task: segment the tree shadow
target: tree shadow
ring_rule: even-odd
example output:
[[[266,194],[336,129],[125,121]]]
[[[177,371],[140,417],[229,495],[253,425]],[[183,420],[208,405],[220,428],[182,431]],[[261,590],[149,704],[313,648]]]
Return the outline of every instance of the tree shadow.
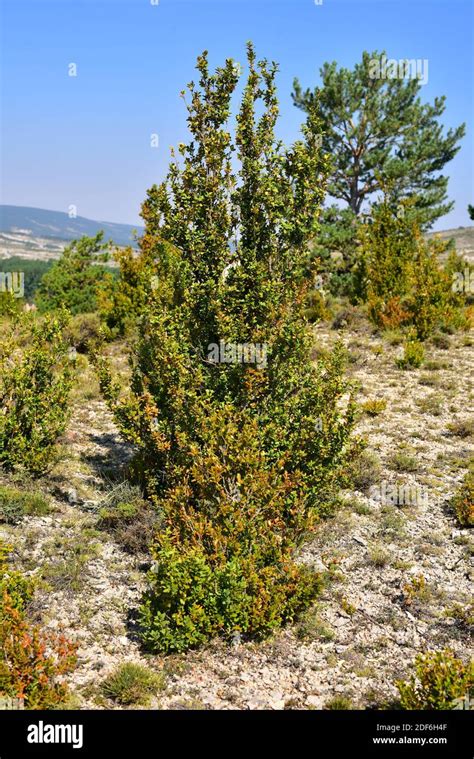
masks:
[[[90,433],[87,439],[94,451],[85,451],[81,453],[81,460],[100,478],[110,482],[114,482],[122,480],[134,453],[133,447],[128,443],[121,440],[116,433]]]

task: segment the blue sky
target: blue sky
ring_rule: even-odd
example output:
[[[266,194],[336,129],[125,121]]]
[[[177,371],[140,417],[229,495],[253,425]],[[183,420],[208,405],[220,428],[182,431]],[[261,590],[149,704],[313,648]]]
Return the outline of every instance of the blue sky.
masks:
[[[473,2],[468,0],[326,0],[319,6],[312,0],[161,0],[154,6],[151,0],[2,0],[2,39],[1,202],[67,211],[74,204],[79,215],[94,219],[139,224],[139,209],[147,188],[164,177],[169,158],[169,147],[186,138],[186,112],[179,93],[193,77],[196,55],[208,48],[212,65],[220,65],[228,56],[245,63],[245,41],[254,41],[258,56],[277,60],[281,68],[278,80],[281,111],[279,134],[288,143],[297,138],[303,115],[291,102],[292,81],[296,75],[305,87],[318,84],[320,65],[329,59],[351,68],[365,50],[386,49],[390,58],[429,59],[429,80],[422,88],[422,98],[431,102],[436,95],[447,95],[447,107],[442,121],[449,127],[466,121],[468,130],[459,153],[446,170],[450,177],[449,194],[457,202],[454,210],[436,224],[438,229],[470,224],[465,207],[474,201],[473,178]],[[159,135],[159,148],[150,147],[150,134]],[[68,76],[69,63],[77,64],[77,77]]]

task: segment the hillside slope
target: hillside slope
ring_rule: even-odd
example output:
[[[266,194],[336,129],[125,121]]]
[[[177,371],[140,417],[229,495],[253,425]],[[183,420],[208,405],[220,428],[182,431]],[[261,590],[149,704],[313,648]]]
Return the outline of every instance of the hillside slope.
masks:
[[[0,205],[0,258],[18,255],[31,258],[45,259],[58,257],[67,242],[85,235],[93,236],[103,229],[105,240],[111,240],[119,246],[136,246],[135,232],[142,234],[142,227],[92,220],[79,216],[71,219],[67,213],[37,208],[7,205]]]
[[[136,635],[136,610],[146,582],[147,553],[126,553],[110,534],[98,528],[98,512],[105,494],[117,480],[131,450],[123,444],[100,395],[90,367],[85,364],[80,387],[76,392],[73,418],[64,437],[64,458],[41,485],[53,497],[54,511],[49,517],[25,517],[19,525],[0,525],[0,534],[15,546],[16,566],[49,582],[35,602],[38,618],[48,628],[63,631],[79,644],[79,665],[69,681],[79,708],[119,708],[100,691],[104,678],[120,663],[133,660],[166,673],[166,688],[149,704],[153,708],[263,709],[318,708],[348,704],[361,708],[387,703],[396,696],[395,680],[406,675],[416,654],[425,649],[439,649],[448,645],[465,658],[469,655],[469,607],[474,576],[470,562],[473,544],[471,531],[459,528],[449,505],[474,453],[472,339],[462,334],[428,342],[426,366],[406,373],[395,366],[401,347],[380,339],[363,320],[338,330],[322,325],[314,329],[318,351],[342,338],[350,353],[350,373],[357,386],[357,401],[386,400],[386,409],[374,416],[362,412],[357,429],[368,441],[368,452],[355,479],[356,489],[343,491],[344,505],[332,520],[322,523],[300,557],[330,577],[320,600],[303,620],[259,644],[236,639],[231,643],[218,641],[199,651],[166,658],[142,654]],[[408,485],[420,496],[400,507],[383,501],[384,483]],[[126,372],[126,359],[119,344],[109,347],[116,370]]]

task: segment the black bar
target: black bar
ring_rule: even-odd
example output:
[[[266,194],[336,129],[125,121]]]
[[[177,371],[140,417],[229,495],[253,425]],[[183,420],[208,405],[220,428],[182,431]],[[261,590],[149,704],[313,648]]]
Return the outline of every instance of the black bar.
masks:
[[[300,749],[308,757],[406,757],[473,759],[473,726],[472,711],[419,712],[383,711],[186,711],[145,711],[135,710],[113,711],[0,711],[0,759],[20,759],[24,757],[109,756],[162,756],[170,757],[188,752],[191,757],[197,752],[223,757],[240,751],[243,757],[261,751],[262,759],[273,750],[291,749],[291,756],[295,756]],[[43,738],[48,738],[51,733],[60,739],[47,725],[83,725],[82,747],[74,749],[71,743],[29,743],[26,737],[41,737],[32,726],[43,724]],[[79,733],[64,731],[64,737],[79,743]]]

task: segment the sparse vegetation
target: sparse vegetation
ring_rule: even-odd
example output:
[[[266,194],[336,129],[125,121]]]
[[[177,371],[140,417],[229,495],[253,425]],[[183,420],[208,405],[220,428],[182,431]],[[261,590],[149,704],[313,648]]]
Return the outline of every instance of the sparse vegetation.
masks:
[[[384,568],[389,563],[391,558],[389,552],[384,548],[380,546],[373,546],[370,550],[368,555],[370,563],[377,568],[380,569]]]
[[[146,705],[149,701],[151,696],[156,695],[165,688],[165,677],[139,664],[128,662],[120,665],[109,675],[102,685],[102,691],[107,698],[109,698],[122,705]]]
[[[410,336],[405,340],[403,356],[397,359],[397,366],[402,369],[417,369],[423,364],[425,353],[424,348],[421,342],[412,336]]]
[[[330,701],[326,702],[325,709],[332,710],[349,710],[354,708],[352,699],[347,696],[342,695],[338,696],[334,696]]]
[[[395,470],[401,472],[415,472],[419,469],[419,465],[416,456],[402,450],[393,454],[389,460],[389,465]]]
[[[381,414],[385,410],[387,406],[387,401],[384,399],[370,399],[362,404],[362,408],[364,412],[370,416],[377,416]]]
[[[474,687],[474,672],[472,664],[464,664],[451,650],[447,649],[443,651],[429,651],[417,656],[414,663],[414,672],[407,681],[397,681],[396,685],[399,691],[401,708],[408,710],[447,710],[455,708],[456,699],[462,699]]]
[[[45,547],[45,552],[51,555],[51,560],[45,563],[41,571],[41,576],[46,583],[53,588],[71,593],[80,591],[84,586],[87,576],[87,566],[90,560],[98,554],[98,546],[88,540],[82,541],[76,537],[60,540],[56,539]]]
[[[304,641],[315,641],[319,640],[326,641],[334,640],[335,634],[328,624],[321,620],[318,609],[313,607],[302,614],[298,622],[296,630],[298,637]]]
[[[367,450],[363,450],[357,455],[347,464],[345,472],[345,480],[347,484],[355,489],[365,493],[370,489],[370,487],[379,481],[381,474],[381,466],[379,458],[373,453]]]
[[[458,521],[462,527],[474,527],[474,461],[469,471],[466,475],[460,487],[452,500],[452,505]]]
[[[114,486],[102,500],[98,516],[98,528],[107,530],[122,547],[130,553],[146,552],[150,548],[154,535],[160,524],[160,516],[156,508],[149,502],[145,500],[139,488],[131,485],[126,481]]]
[[[31,515],[44,515],[49,513],[51,509],[48,499],[40,493],[35,493],[21,490],[12,487],[0,485],[0,522],[15,524],[20,521],[24,516]]]
[[[27,618],[26,608],[33,595],[33,584],[17,572],[13,571],[8,567],[7,560],[10,547],[0,540],[0,650],[2,654],[0,664],[0,697],[23,699],[25,708],[32,709],[45,709],[58,708],[65,700],[68,689],[60,677],[73,669],[76,661],[75,648],[63,635],[42,632],[38,626],[30,623]]]
[[[457,437],[464,438],[468,438],[474,436],[474,421],[470,419],[460,419],[453,422],[448,425],[448,429],[451,435]]]

